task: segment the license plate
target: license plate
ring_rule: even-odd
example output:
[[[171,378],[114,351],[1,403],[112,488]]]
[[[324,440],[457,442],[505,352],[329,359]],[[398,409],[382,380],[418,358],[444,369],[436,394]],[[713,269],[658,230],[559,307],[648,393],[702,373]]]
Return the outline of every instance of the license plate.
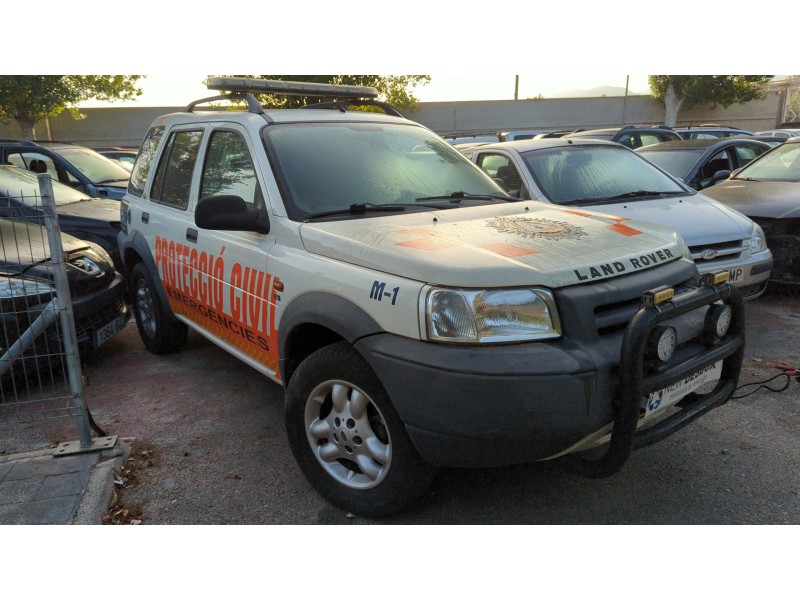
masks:
[[[743,276],[743,268],[737,268],[735,269],[729,269],[729,282],[733,283],[742,280]]]
[[[112,337],[124,329],[127,322],[126,315],[121,315],[93,333],[93,341],[94,347],[98,347],[107,341]]]
[[[647,401],[645,418],[649,416],[656,411],[660,410],[675,403],[688,394],[696,390],[705,383],[719,379],[721,375],[722,365],[722,360],[667,387],[650,394]]]

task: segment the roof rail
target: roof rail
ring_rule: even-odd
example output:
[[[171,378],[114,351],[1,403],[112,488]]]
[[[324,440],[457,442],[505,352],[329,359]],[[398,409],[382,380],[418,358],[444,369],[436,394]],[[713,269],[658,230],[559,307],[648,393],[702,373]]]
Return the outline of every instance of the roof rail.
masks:
[[[388,115],[406,118],[405,115],[389,104],[384,102],[373,100],[365,100],[353,99],[355,100],[338,101],[324,102],[308,104],[299,108],[308,109],[325,109],[336,108],[345,113],[347,106],[374,106],[382,109]]]
[[[34,141],[21,138],[0,138],[0,142],[10,142],[19,143],[23,145],[34,146],[39,145]]]
[[[201,99],[190,103],[186,108],[184,112],[188,112],[191,113],[197,105],[209,102],[222,100],[243,99],[248,103],[248,111],[255,114],[264,114],[263,108],[255,97],[248,93],[230,93],[232,94],[220,95]]]

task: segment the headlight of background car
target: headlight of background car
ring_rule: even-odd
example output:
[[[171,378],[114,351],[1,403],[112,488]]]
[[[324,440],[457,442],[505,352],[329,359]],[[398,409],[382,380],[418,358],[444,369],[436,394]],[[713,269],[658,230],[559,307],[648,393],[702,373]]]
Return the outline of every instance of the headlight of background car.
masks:
[[[754,223],[754,228],[752,234],[751,233],[750,246],[751,252],[755,253],[763,251],[767,249],[767,246],[764,233],[762,229],[759,225]]]
[[[434,288],[429,291],[426,302],[427,335],[430,340],[459,343],[495,343],[549,339],[561,336],[560,323],[553,296],[548,290],[535,288],[484,290],[462,290]]]
[[[11,311],[13,304],[17,301],[21,301],[28,305],[34,305],[49,301],[55,293],[54,288],[49,285],[29,279],[18,277],[0,276],[0,301],[2,301],[3,311]]]

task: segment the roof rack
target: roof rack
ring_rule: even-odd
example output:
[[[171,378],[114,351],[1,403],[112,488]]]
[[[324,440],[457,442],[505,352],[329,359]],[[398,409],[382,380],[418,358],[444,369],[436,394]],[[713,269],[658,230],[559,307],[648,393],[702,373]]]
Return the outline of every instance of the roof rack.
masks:
[[[332,101],[314,103],[301,107],[311,109],[328,109],[335,108],[345,113],[347,106],[376,106],[390,115],[405,118],[402,113],[387,103],[374,100],[378,93],[376,88],[363,86],[314,83],[233,77],[215,77],[208,80],[207,87],[212,90],[231,92],[230,93],[197,100],[188,105],[184,112],[192,112],[197,105],[220,100],[243,99],[247,102],[249,112],[256,114],[265,114],[263,109],[252,93],[268,93],[278,95],[296,95],[337,99]]]
[[[211,90],[244,93],[268,93],[280,95],[291,95],[312,96],[343,99],[362,99],[375,98],[379,95],[377,89],[372,87],[349,85],[340,85],[287,81],[234,77],[213,77],[208,79],[207,88]]]

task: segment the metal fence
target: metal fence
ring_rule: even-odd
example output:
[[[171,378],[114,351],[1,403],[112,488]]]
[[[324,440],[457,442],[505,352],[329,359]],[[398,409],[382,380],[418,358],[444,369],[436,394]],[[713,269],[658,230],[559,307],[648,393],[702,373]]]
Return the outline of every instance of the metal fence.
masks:
[[[90,417],[85,402],[76,334],[60,229],[59,230],[50,174],[38,174],[40,196],[25,200],[43,208],[41,221],[11,217],[0,218],[1,246],[0,257],[0,300],[3,309],[0,313],[0,429],[30,422],[69,418],[74,421],[81,449],[92,448]]]

